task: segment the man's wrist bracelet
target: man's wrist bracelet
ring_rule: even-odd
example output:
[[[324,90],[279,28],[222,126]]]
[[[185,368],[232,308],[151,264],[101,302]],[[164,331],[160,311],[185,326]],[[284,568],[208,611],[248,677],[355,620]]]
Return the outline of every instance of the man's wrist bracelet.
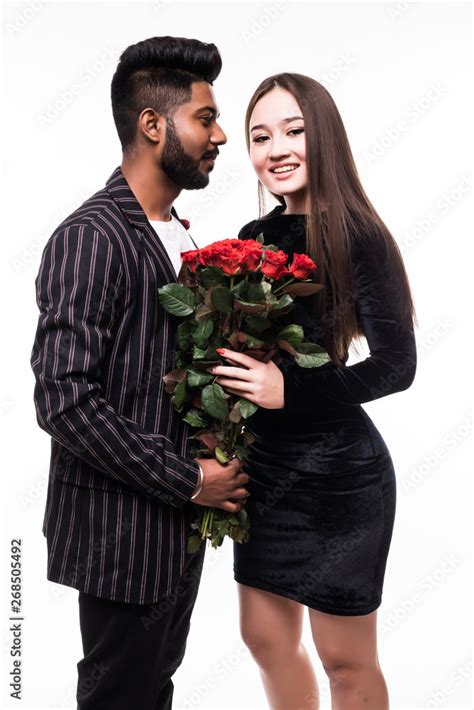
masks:
[[[197,488],[191,497],[190,500],[194,500],[200,493],[203,487],[204,475],[202,467],[200,464],[198,464],[199,468],[199,478],[197,486]]]

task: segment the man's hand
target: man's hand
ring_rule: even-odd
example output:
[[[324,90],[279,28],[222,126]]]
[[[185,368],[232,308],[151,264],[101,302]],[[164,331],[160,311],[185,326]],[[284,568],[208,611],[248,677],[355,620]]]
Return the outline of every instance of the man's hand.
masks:
[[[229,463],[222,465],[215,459],[197,458],[195,460],[200,464],[203,470],[203,485],[200,493],[192,502],[204,506],[220,508],[233,513],[238,512],[242,507],[248,494],[247,490],[243,487],[249,480],[249,476],[239,470],[244,462],[237,458],[232,459]]]

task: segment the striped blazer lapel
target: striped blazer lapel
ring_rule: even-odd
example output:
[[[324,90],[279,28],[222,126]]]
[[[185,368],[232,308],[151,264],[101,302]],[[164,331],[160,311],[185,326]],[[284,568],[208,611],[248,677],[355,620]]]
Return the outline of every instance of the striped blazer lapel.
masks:
[[[106,188],[112,198],[119,206],[128,221],[134,228],[140,241],[145,241],[154,260],[156,266],[165,283],[176,282],[177,278],[173,265],[166,249],[157,233],[151,225],[143,209],[136,198],[119,166],[115,170],[106,182]]]

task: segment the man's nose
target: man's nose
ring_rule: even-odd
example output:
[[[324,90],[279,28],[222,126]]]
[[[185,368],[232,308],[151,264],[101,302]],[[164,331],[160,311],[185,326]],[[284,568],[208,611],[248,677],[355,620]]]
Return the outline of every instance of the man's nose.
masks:
[[[226,143],[227,141],[227,136],[219,125],[220,124],[216,124],[215,129],[212,134],[211,141],[214,144],[221,145]]]

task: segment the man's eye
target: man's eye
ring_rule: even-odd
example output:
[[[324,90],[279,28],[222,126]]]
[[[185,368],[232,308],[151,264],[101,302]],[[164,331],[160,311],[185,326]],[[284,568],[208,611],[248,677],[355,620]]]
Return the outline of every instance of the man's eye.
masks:
[[[212,116],[202,116],[201,119],[202,120],[206,123],[209,124],[211,122],[212,118]]]

